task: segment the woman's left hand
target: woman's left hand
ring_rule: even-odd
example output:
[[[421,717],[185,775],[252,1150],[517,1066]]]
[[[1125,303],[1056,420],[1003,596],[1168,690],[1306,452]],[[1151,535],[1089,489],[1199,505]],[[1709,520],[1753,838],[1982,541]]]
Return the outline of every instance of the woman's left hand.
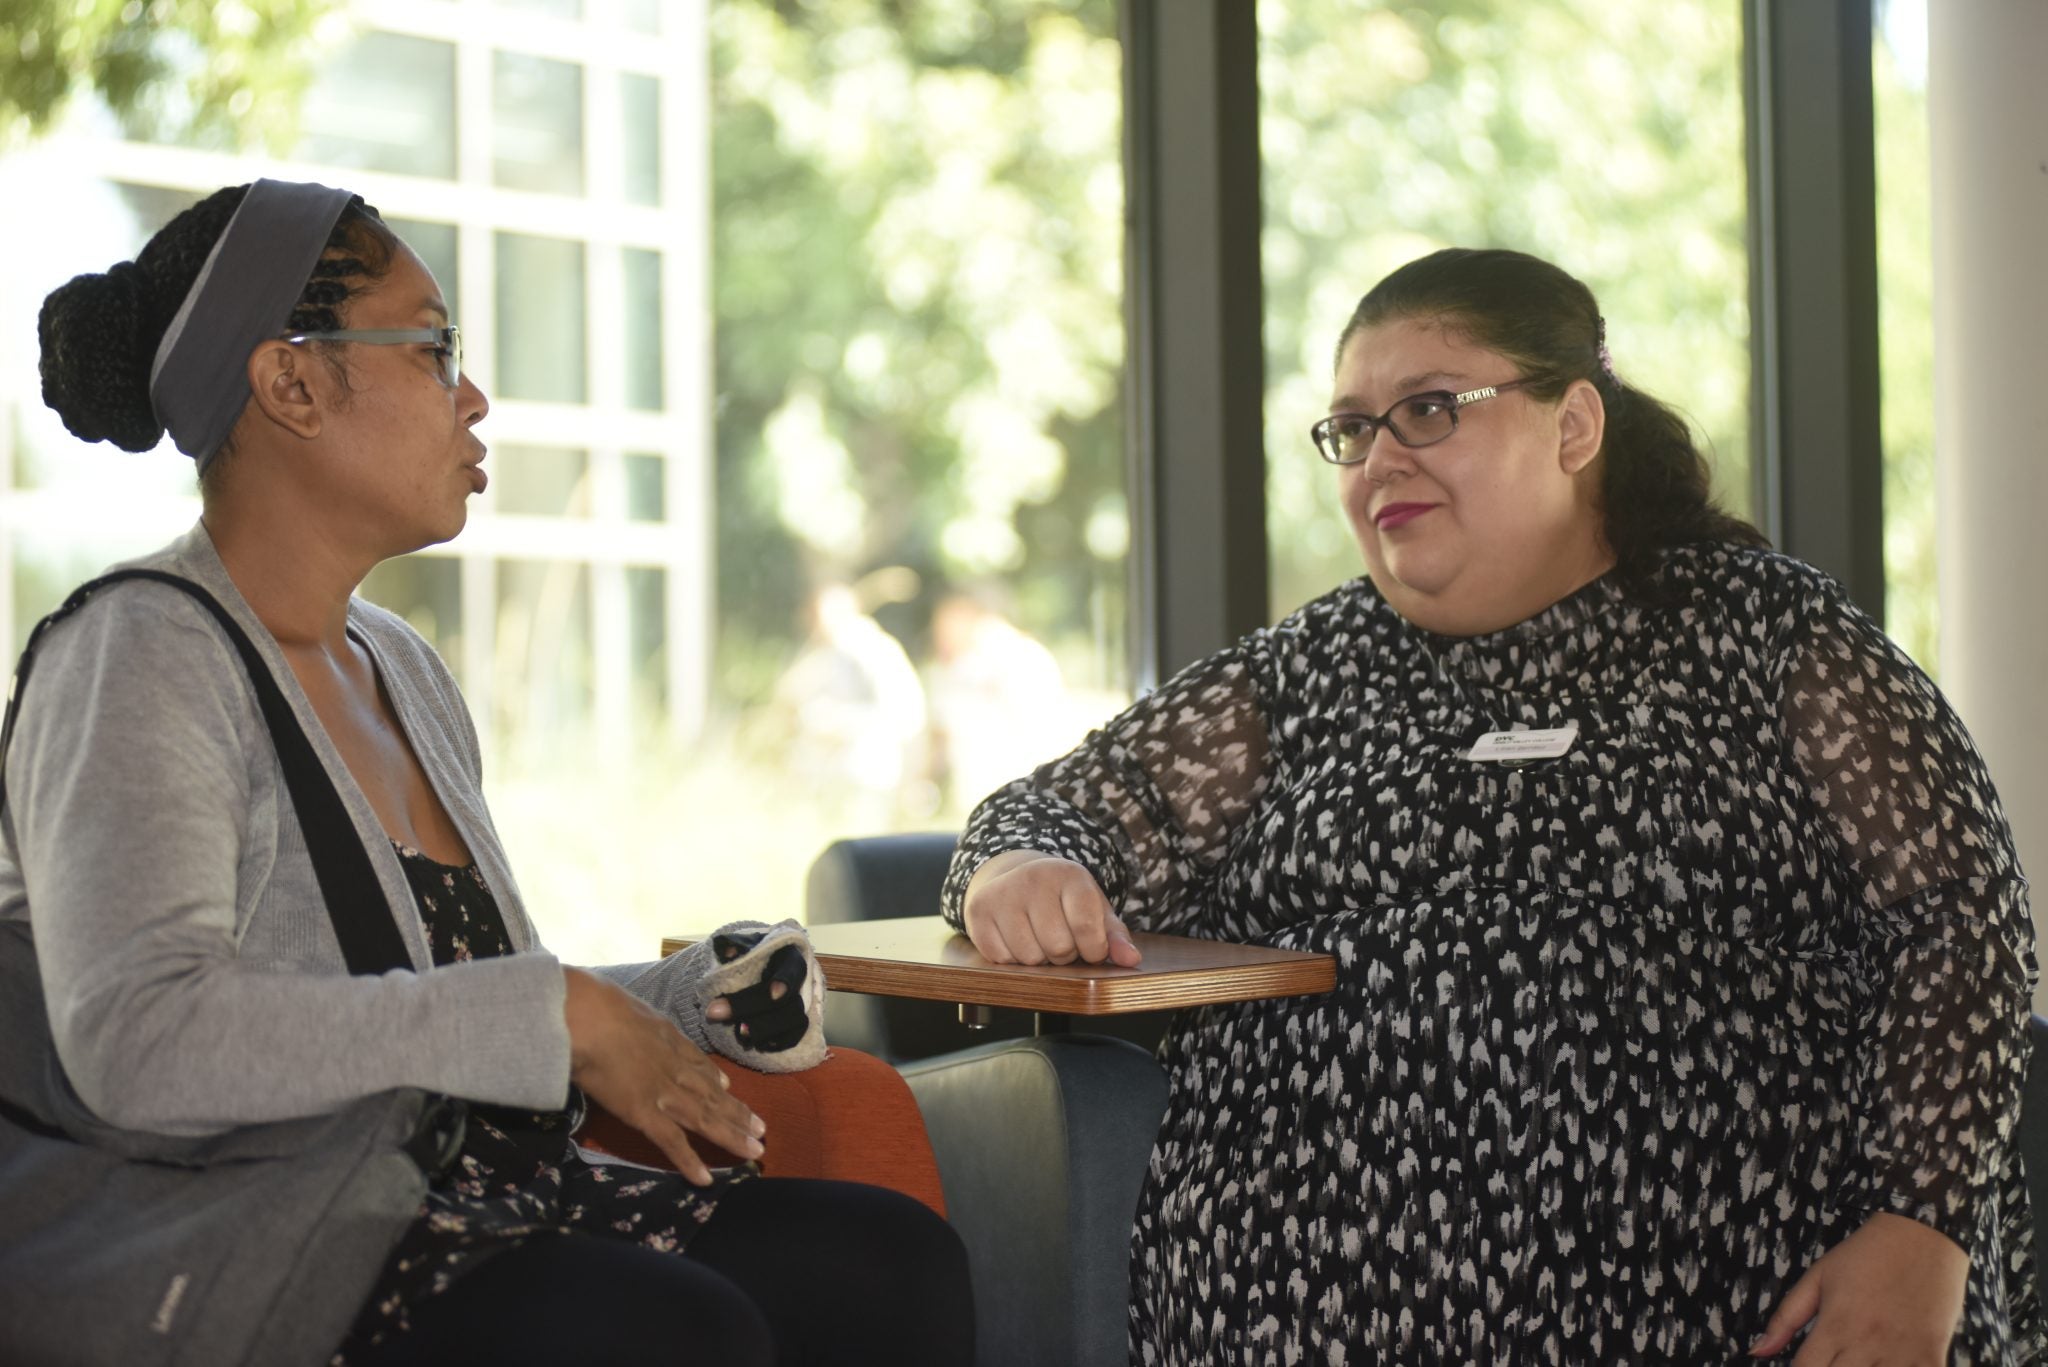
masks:
[[[1816,1261],[1783,1298],[1751,1355],[1762,1359],[1782,1352],[1802,1326],[1813,1321],[1812,1331],[1793,1361],[1793,1367],[1857,1367],[1882,1361],[1889,1367],[1938,1366],[1947,1362],[1950,1340],[1961,1315],[1969,1267],[1969,1255],[1948,1237],[1912,1219],[1882,1211]]]

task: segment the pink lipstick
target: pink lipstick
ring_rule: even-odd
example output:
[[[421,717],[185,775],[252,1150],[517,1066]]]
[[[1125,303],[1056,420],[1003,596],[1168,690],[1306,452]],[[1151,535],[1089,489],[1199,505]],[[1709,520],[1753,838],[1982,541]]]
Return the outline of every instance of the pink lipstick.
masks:
[[[1376,527],[1382,531],[1391,530],[1407,523],[1434,509],[1438,505],[1423,503],[1393,503],[1382,508],[1373,516]]]

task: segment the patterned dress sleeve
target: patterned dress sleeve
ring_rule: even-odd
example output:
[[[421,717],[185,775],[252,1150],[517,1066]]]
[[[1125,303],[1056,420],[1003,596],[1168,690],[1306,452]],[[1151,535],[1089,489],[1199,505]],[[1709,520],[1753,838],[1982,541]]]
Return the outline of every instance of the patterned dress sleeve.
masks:
[[[942,913],[956,928],[963,925],[965,887],[983,862],[1004,851],[1027,849],[1069,858],[1087,868],[1132,930],[1199,934],[1200,890],[1212,878],[1233,837],[1254,812],[1266,785],[1270,751],[1266,716],[1255,685],[1261,633],[1189,667],[1095,732],[1073,751],[994,792],[971,814],[942,893]]]
[[[1783,696],[1792,755],[1838,843],[1839,866],[1858,901],[1860,950],[1873,990],[1872,1046],[1857,1084],[1859,1145],[1870,1184],[1867,1207],[1917,1219],[1969,1248],[1981,1204],[1997,1181],[2015,1132],[2028,1051],[2029,1000],[2036,969],[2027,891],[2009,829],[1984,764],[1964,728],[1936,687],[1870,620],[1833,590],[1810,599]]]

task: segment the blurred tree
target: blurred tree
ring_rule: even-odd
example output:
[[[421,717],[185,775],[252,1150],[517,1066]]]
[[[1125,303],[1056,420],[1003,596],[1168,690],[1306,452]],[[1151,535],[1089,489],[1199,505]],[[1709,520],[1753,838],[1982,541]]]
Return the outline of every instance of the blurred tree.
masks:
[[[908,566],[927,588],[897,632],[915,638],[920,612],[944,585],[1000,576],[1033,634],[1086,652],[1101,599],[1122,597],[1122,213],[1119,48],[1112,0],[728,0],[712,7],[714,234],[721,688],[737,703],[762,697],[800,622],[810,584],[853,581],[883,565]]]
[[[322,22],[341,7],[337,0],[15,0],[0,0],[0,151],[44,131],[76,94],[95,90],[131,136],[228,145],[264,145],[282,151],[295,139],[297,105],[319,45],[337,35]]]

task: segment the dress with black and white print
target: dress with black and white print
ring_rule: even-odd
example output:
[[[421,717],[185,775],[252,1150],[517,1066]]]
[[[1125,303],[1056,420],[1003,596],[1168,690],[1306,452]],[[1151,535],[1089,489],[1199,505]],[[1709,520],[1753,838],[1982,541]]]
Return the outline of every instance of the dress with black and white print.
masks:
[[[1146,1365],[1743,1360],[1782,1296],[1811,1263],[1881,1210],[1923,1221],[1969,1251],[1972,1266],[1953,1361],[2024,1364],[2044,1356],[2026,1190],[2014,1142],[2035,965],[2024,878],[1982,760],[1936,688],[1826,576],[1783,555],[1716,544],[1669,552],[1646,592],[1627,593],[1611,573],[1519,625],[1481,637],[1441,637],[1406,622],[1362,579],[1184,671],[1061,758],[990,796],[970,819],[944,897],[956,925],[967,878],[991,854],[1018,847],[1060,854],[1087,866],[1131,928],[1334,954],[1339,982],[1331,994],[1189,1010],[1160,1048],[1171,1090],[1133,1231],[1132,1361]],[[1509,764],[1468,757],[1484,733],[1555,728],[1574,732],[1563,755]]]
[[[572,1111],[531,1112],[508,1106],[470,1104],[463,1143],[450,1167],[432,1180],[419,1210],[389,1256],[369,1296],[327,1367],[375,1361],[380,1348],[412,1330],[412,1313],[491,1257],[535,1239],[573,1233],[628,1241],[665,1253],[680,1254],[713,1214],[724,1191],[757,1173],[757,1165],[713,1170],[713,1184],[699,1188],[676,1172],[590,1162],[571,1142]],[[420,914],[423,932],[436,967],[516,953],[496,900],[475,862],[455,867],[393,842]]]

